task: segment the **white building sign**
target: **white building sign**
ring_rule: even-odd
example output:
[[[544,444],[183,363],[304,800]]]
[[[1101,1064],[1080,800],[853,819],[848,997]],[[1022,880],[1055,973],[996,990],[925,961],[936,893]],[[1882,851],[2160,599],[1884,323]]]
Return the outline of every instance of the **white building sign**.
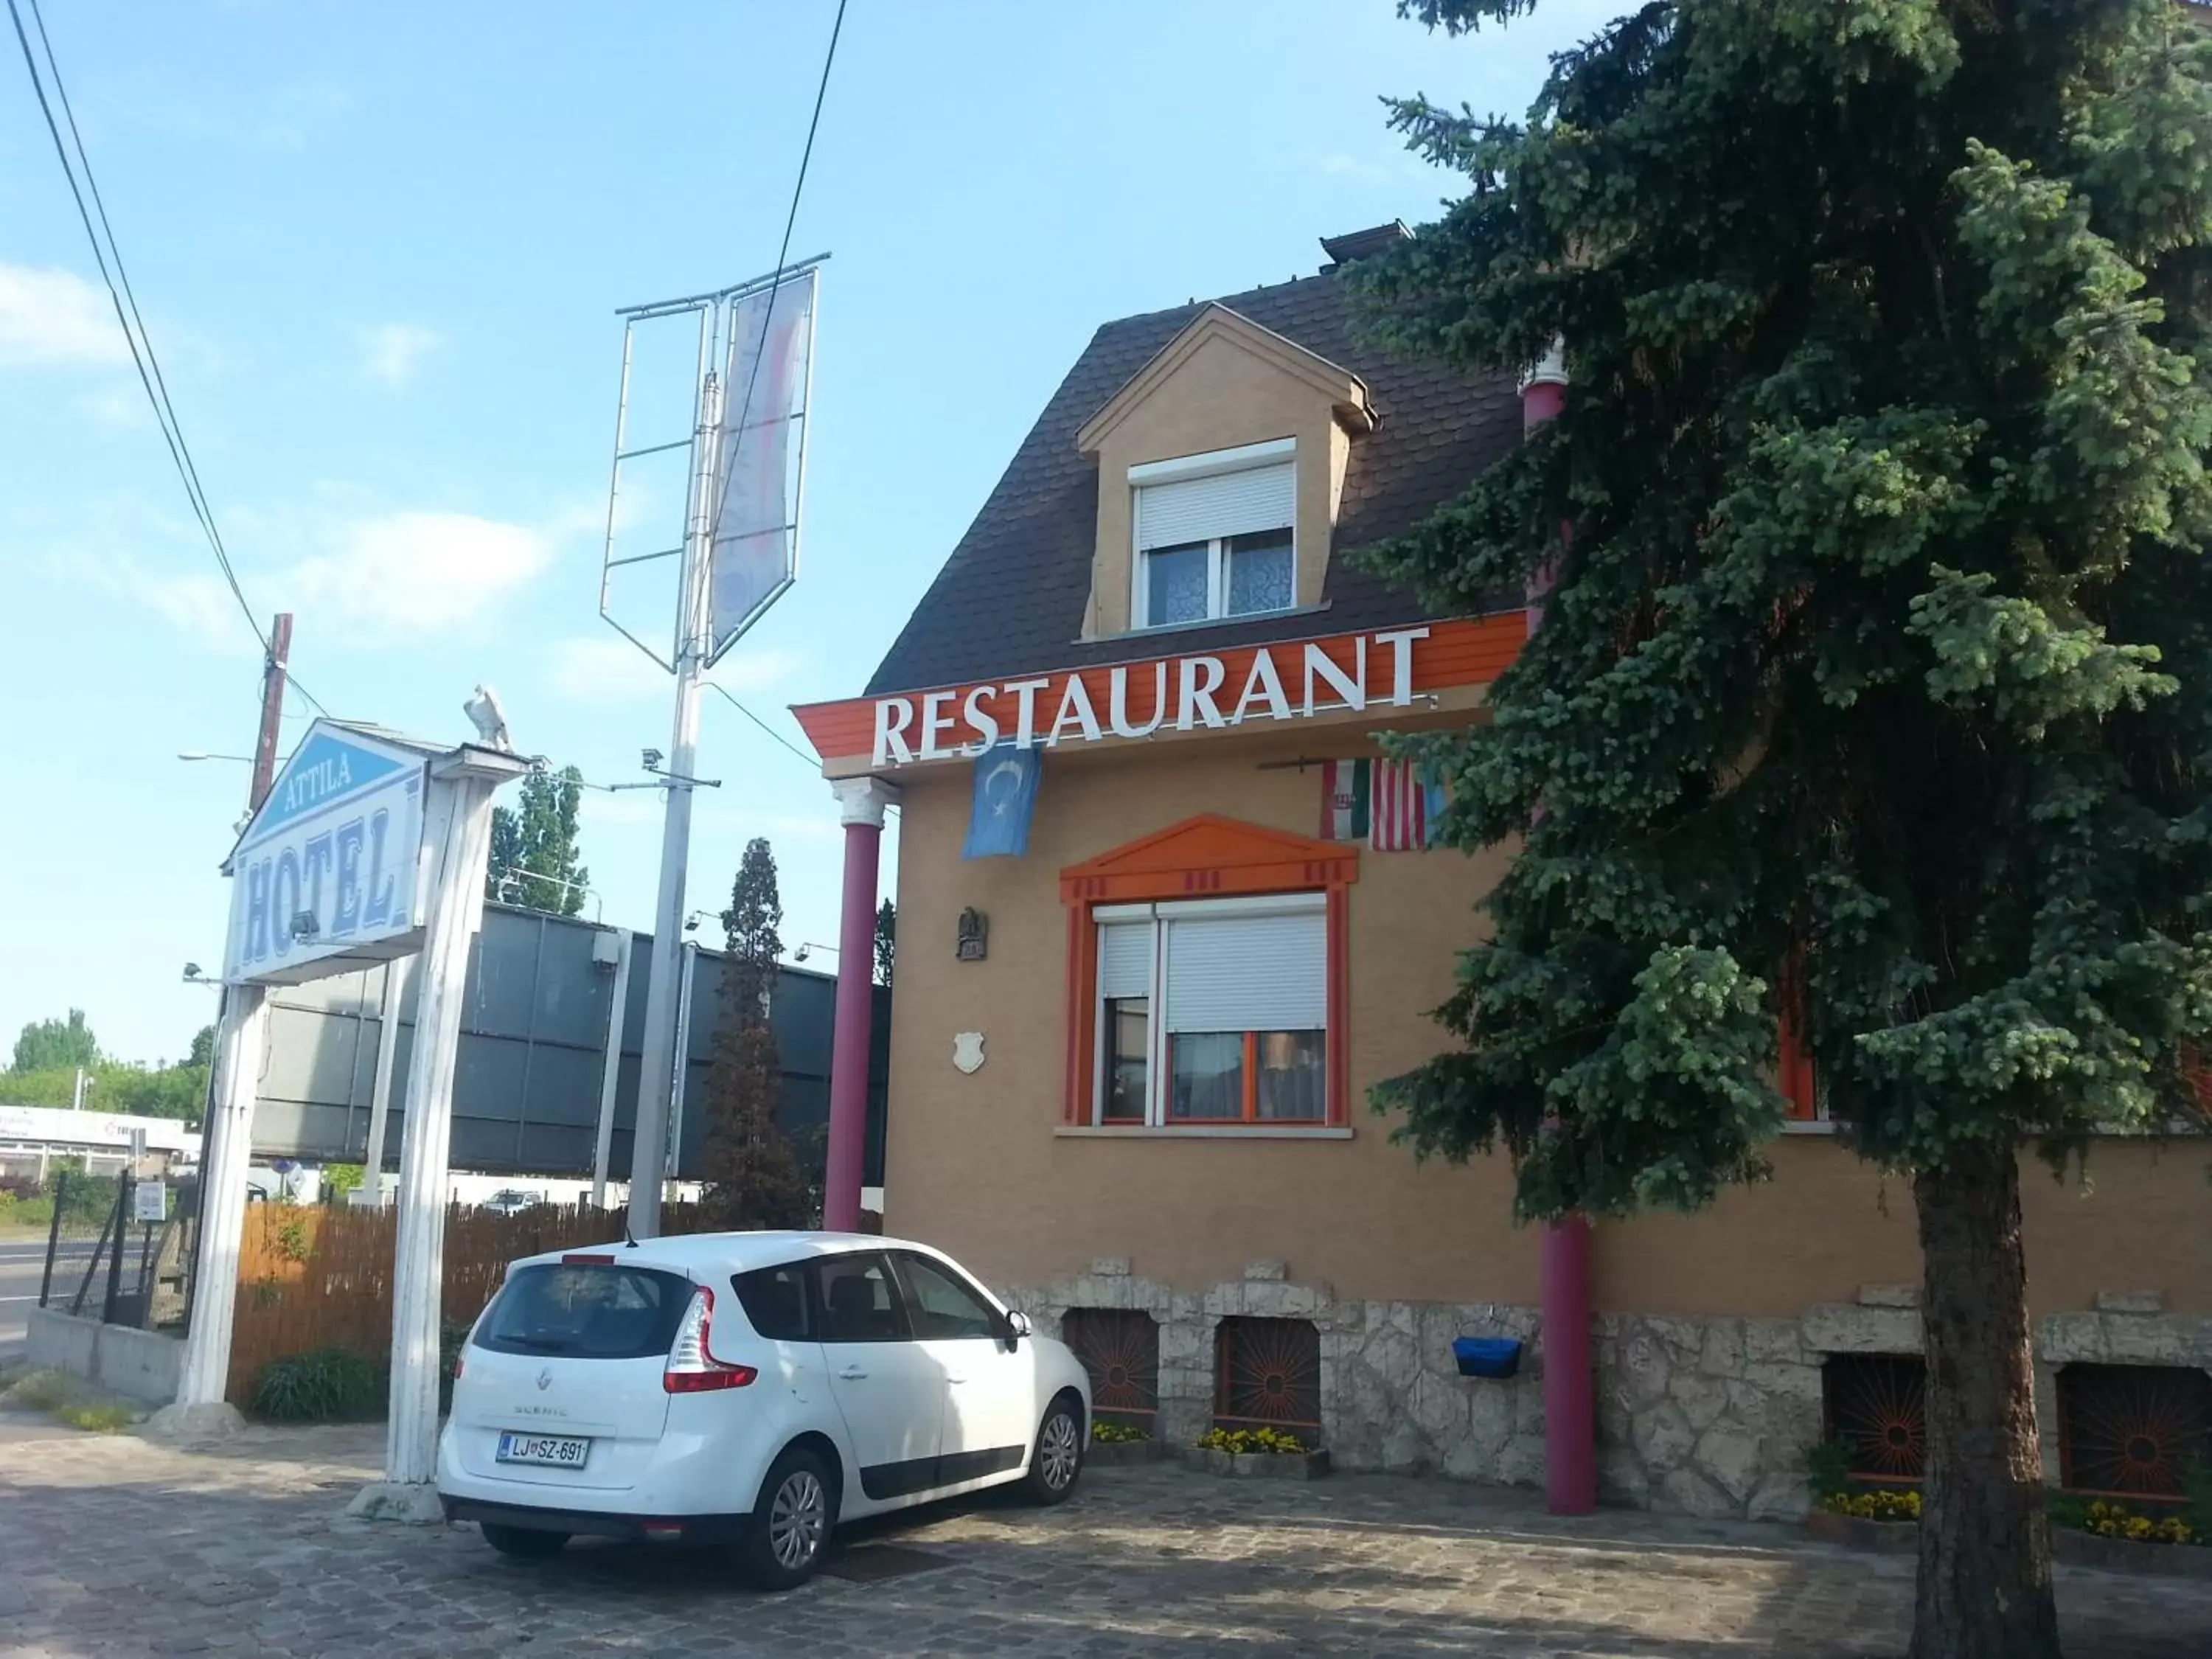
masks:
[[[873,701],[872,759],[877,768],[980,756],[1003,741],[1022,750],[1113,738],[1145,739],[1164,728],[1179,732],[1242,726],[1260,720],[1287,721],[1337,710],[1408,707],[1413,700],[1414,647],[1432,631],[1419,625],[1351,637],[1348,662],[1319,641],[1261,646],[1235,677],[1223,656],[1206,653],[1043,675],[1008,683],[883,697]]]
[[[225,867],[232,878],[231,912],[223,977],[229,982],[296,982],[349,964],[337,959],[396,957],[414,949],[422,921],[419,888],[425,771],[422,754],[331,722],[317,721],[303,739]]]

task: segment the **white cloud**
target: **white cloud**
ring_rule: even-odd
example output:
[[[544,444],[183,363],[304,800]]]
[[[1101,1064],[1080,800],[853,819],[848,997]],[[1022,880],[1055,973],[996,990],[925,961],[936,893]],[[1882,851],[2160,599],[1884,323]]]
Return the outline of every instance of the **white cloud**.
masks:
[[[436,331],[412,323],[392,322],[358,331],[362,374],[372,381],[392,390],[402,389],[412,380],[425,358],[443,342]]]
[[[219,655],[258,657],[261,649],[225,583],[212,570],[169,569],[124,555],[112,554],[101,546],[78,547],[51,553],[46,562],[48,571],[58,580],[85,582],[100,591],[150,610],[179,634]]]
[[[72,400],[75,407],[95,424],[116,430],[152,429],[155,422],[141,389],[131,383],[118,383],[100,390],[87,392]]]
[[[307,557],[276,581],[299,608],[339,617],[373,633],[434,633],[466,626],[542,572],[550,557],[547,538],[524,526],[459,514],[405,512],[356,522],[343,533],[337,551]]]
[[[629,640],[611,632],[602,635],[570,637],[554,643],[550,655],[550,680],[556,693],[572,701],[595,703],[637,701],[667,696],[671,676]],[[708,677],[737,696],[769,690],[789,679],[804,660],[794,652],[774,649],[745,652],[741,647],[738,653],[723,660]]]
[[[107,366],[128,361],[128,349],[109,299],[97,286],[60,267],[40,268],[0,264],[0,363]]]
[[[736,653],[723,659],[709,674],[708,679],[726,688],[732,695],[771,691],[788,681],[802,665],[805,659],[797,652],[775,648],[750,650],[741,644],[734,648]]]

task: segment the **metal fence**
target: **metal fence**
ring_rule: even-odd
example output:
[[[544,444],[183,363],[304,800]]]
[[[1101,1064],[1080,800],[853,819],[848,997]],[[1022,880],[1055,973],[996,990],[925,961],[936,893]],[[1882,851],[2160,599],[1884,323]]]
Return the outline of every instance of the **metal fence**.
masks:
[[[197,1217],[197,1184],[156,1176],[105,1176],[63,1170],[57,1176],[39,1300],[40,1307],[142,1329],[180,1329],[188,1322]]]

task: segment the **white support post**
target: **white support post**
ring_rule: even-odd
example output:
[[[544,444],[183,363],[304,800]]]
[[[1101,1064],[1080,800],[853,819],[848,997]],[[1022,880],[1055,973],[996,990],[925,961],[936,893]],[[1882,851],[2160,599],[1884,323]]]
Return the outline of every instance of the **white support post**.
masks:
[[[366,1197],[356,1200],[370,1207],[380,1207],[384,1202],[383,1174],[387,1139],[388,1109],[396,1066],[396,1048],[412,957],[395,958],[386,963],[380,1033],[372,1087],[371,1111],[364,1157]]]
[[[592,1200],[594,1208],[605,1209],[616,1103],[626,1022],[634,936],[628,928],[619,930],[602,1074]]]
[[[348,1512],[378,1518],[437,1522],[442,1516],[434,1486],[439,1412],[439,1335],[453,1076],[471,944],[480,924],[489,854],[492,791],[506,772],[457,757],[431,765],[432,787],[449,791],[447,811],[428,815],[436,828],[431,886],[404,1127],[393,1283],[393,1333],[385,1480],[362,1489]]]
[[[204,1127],[200,1176],[199,1241],[189,1325],[176,1401],[156,1413],[149,1425],[160,1431],[190,1435],[220,1433],[243,1425],[238,1412],[226,1400],[254,1109],[264,1059],[266,1028],[266,994],[261,986],[229,986],[216,1053],[213,1109]]]

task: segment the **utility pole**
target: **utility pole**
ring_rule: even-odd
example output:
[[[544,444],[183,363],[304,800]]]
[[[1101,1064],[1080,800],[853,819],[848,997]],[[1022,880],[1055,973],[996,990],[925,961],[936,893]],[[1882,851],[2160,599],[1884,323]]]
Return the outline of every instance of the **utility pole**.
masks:
[[[258,811],[273,786],[294,619],[291,613],[277,613],[274,618],[264,665],[261,719],[254,753],[248,811]]]
[[[663,774],[665,814],[659,885],[641,1050],[628,1216],[630,1234],[645,1238],[659,1235],[674,1082],[684,1060],[676,1051],[681,1009],[683,933],[702,673],[713,645],[708,589],[716,493],[714,489],[722,389],[710,366],[716,333],[702,320],[693,473],[679,586],[675,708],[668,760]]]

